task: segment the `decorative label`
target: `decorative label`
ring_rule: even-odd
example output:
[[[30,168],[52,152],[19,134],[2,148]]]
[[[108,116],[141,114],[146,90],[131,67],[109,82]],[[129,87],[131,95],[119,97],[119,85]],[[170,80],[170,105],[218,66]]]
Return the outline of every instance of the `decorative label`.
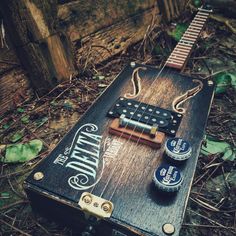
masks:
[[[98,127],[94,124],[88,123],[80,127],[76,133],[72,142],[71,146],[66,148],[63,154],[59,154],[57,158],[54,160],[54,164],[58,164],[74,170],[78,173],[68,178],[68,183],[73,189],[80,190],[85,190],[90,188],[96,184],[100,179],[97,179],[97,170],[99,166],[100,149],[100,145],[102,137],[101,135],[97,135]]]

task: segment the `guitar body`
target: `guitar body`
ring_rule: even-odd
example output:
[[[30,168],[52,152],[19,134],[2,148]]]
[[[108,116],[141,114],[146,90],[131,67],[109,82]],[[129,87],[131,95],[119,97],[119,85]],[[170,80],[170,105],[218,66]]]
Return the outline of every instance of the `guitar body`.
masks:
[[[108,116],[108,112],[120,97],[124,97],[136,91],[137,95],[134,100],[173,111],[172,102],[178,97],[195,87],[196,84],[192,78],[181,74],[170,68],[162,71],[156,68],[144,65],[130,65],[125,68],[99,98],[95,102],[46,159],[41,162],[28,178],[25,183],[25,188],[34,208],[43,213],[75,226],[83,231],[86,226],[88,217],[78,204],[83,193],[90,192],[94,195],[112,201],[113,209],[111,216],[100,220],[94,224],[95,235],[168,235],[163,232],[163,225],[169,223],[173,225],[175,229],[174,235],[178,235],[183,219],[202,141],[211,103],[213,98],[214,86],[206,80],[202,81],[202,90],[181,104],[187,110],[182,116],[182,120],[175,135],[189,141],[192,146],[192,156],[183,164],[178,166],[183,176],[183,184],[177,193],[166,194],[157,189],[152,182],[153,173],[160,164],[167,162],[163,153],[164,141],[159,149],[153,148],[143,143],[109,133],[109,128],[114,119]],[[134,89],[134,82],[132,82],[133,73],[139,66],[146,69],[139,69],[139,88]],[[41,177],[37,178],[37,173],[41,173]],[[165,139],[170,136],[167,133]]]

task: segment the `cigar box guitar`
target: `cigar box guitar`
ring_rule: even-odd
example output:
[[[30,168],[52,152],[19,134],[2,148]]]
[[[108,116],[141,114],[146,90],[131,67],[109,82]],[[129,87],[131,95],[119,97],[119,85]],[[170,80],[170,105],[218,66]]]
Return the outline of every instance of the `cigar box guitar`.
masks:
[[[137,235],[178,235],[181,227],[194,173],[214,90],[212,81],[192,78],[181,73],[193,47],[211,11],[205,8],[200,8],[187,30],[161,69],[154,67],[132,63],[125,68],[99,98],[95,102],[46,159],[41,162],[25,181],[25,189],[34,209],[48,216],[75,227],[83,235],[112,235],[116,236]]]

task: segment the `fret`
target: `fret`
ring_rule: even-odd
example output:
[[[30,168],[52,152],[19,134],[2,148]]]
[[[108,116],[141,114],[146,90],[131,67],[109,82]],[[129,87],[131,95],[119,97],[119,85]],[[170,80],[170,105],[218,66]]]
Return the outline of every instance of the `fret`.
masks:
[[[182,37],[181,40],[179,42],[184,44],[192,46],[193,44],[193,42],[188,40],[184,40]]]
[[[170,56],[168,60],[170,60],[175,59],[173,60],[178,59],[186,61],[184,60],[189,56],[185,55],[187,56],[179,55],[174,55]]]
[[[200,13],[208,13],[208,14],[212,12],[212,10],[208,10],[203,8],[200,8],[198,9]]]
[[[194,29],[200,31],[202,29],[202,25],[201,27],[197,26],[196,26],[191,23],[189,27],[189,29]]]
[[[190,24],[194,26],[201,27],[202,29],[203,25],[204,24],[198,24],[194,22],[193,22]]]
[[[185,46],[186,48],[190,48],[191,49],[193,45],[187,44],[180,41],[178,44],[179,45]]]
[[[208,17],[200,16],[196,16],[194,19],[194,20],[197,19],[199,20],[206,21]]]
[[[209,14],[209,13],[202,12],[198,12],[197,15],[197,16],[201,15],[199,16],[207,16],[208,18]]]
[[[182,56],[188,56],[189,55],[189,51],[188,53],[183,53],[185,52],[175,50],[174,53],[177,53]]]
[[[182,65],[183,67],[185,60],[181,61],[172,59],[171,60],[167,60],[167,63],[173,63],[178,65]]]
[[[189,38],[195,41],[198,37],[198,35],[194,35],[186,34],[186,32],[183,36],[183,40],[185,38]]]
[[[175,48],[174,51],[174,53],[178,53],[184,55],[188,55],[189,54],[190,50],[186,51],[181,50],[183,49]]]
[[[191,49],[191,48],[183,46],[183,45],[178,44],[176,47],[176,48],[181,50],[185,52],[189,52]]]
[[[187,36],[183,36],[182,39],[182,40],[186,40],[191,41],[192,44],[194,44],[196,40],[196,38],[191,38]]]
[[[199,35],[199,31],[198,33],[192,32],[191,32],[187,30],[184,35],[186,34],[187,35],[198,36]]]
[[[191,31],[196,33],[200,33],[200,30],[195,29],[191,27],[190,28],[189,26],[188,31],[192,32]]]
[[[197,19],[195,19],[191,22],[199,23],[200,24],[204,24],[206,21],[206,19],[202,20],[204,19],[195,18]]]

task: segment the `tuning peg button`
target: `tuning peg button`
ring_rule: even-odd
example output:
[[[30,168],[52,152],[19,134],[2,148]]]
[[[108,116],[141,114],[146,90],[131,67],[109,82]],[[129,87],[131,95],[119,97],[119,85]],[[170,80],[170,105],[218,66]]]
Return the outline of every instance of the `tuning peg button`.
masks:
[[[154,173],[153,180],[154,183],[157,188],[162,191],[167,192],[175,192],[179,190],[182,184],[183,180],[182,176],[179,169],[177,167],[165,164],[158,167]]]
[[[178,137],[174,137],[176,138],[171,138],[166,141],[165,146],[165,154],[171,159],[178,162],[187,160],[188,159],[189,159],[192,153],[192,148],[189,142]]]

